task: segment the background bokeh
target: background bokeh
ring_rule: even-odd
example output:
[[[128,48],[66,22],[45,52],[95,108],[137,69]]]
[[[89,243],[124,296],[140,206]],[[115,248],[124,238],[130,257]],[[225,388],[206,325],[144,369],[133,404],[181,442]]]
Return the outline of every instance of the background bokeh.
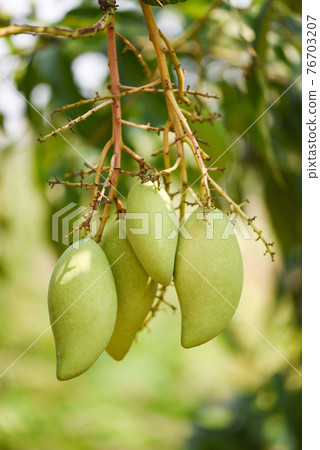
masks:
[[[0,449],[115,449],[294,450],[301,448],[301,376],[281,357],[281,353],[300,372],[301,362],[301,163],[300,158],[301,124],[301,1],[263,0],[225,2],[211,12],[196,34],[187,41],[179,39],[190,24],[204,15],[211,2],[204,0],[190,1],[155,10],[158,25],[176,44],[177,53],[187,73],[186,82],[192,88],[218,95],[218,99],[195,100],[194,107],[205,115],[212,111],[222,115],[211,124],[194,124],[199,136],[210,145],[204,149],[216,159],[232,144],[237,141],[219,160],[219,166],[228,168],[224,174],[214,172],[214,176],[236,201],[251,200],[244,208],[250,216],[257,215],[257,222],[269,241],[275,241],[276,260],[272,264],[268,256],[263,256],[264,246],[246,234],[238,234],[244,261],[245,281],[239,310],[246,319],[236,314],[227,329],[212,341],[197,348],[186,350],[180,346],[180,314],[161,310],[151,323],[151,331],[144,330],[125,359],[117,363],[104,353],[90,370],[72,381],[58,382],[55,376],[55,352],[51,330],[42,335],[49,325],[46,299],[48,282],[56,260],[65,247],[51,239],[51,215],[71,202],[87,206],[91,193],[57,186],[51,190],[45,181],[85,166],[73,146],[91,162],[95,162],[111,131],[110,110],[102,110],[75,128],[76,134],[65,133],[68,143],[59,136],[40,145],[36,138],[51,131],[43,116],[56,127],[86,111],[85,106],[50,118],[51,111],[62,105],[107,92],[108,70],[105,34],[88,39],[71,40],[23,35],[0,39],[0,302],[0,373],[4,372],[33,342],[38,340],[0,379]],[[16,23],[55,24],[75,28],[99,21],[100,13],[95,1],[1,0],[0,26]],[[120,0],[116,17],[117,29],[138,47],[153,71],[156,65],[139,5],[135,0]],[[167,118],[161,95],[139,94],[122,100],[125,120],[162,126]],[[162,166],[161,156],[150,157],[161,146],[161,138],[141,130],[124,128],[124,140],[151,163]],[[124,85],[143,85],[147,80],[134,55],[118,41],[120,78]],[[125,195],[132,181],[124,176],[120,178],[119,190]],[[189,155],[189,180],[197,179],[197,169]],[[239,136],[275,101],[271,109],[238,140]],[[135,171],[134,162],[124,158],[124,167]],[[177,300],[171,287],[167,299],[177,306]],[[227,204],[217,201],[226,212]],[[293,82],[292,87],[276,101]]]

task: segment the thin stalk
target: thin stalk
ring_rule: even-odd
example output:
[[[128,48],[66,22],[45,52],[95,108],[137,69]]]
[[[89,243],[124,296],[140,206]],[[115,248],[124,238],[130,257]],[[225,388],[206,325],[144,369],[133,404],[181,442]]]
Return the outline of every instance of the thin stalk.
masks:
[[[110,72],[110,77],[111,91],[112,95],[118,96],[120,93],[120,84],[116,48],[116,39],[114,18],[107,28],[107,35],[108,61]],[[111,166],[120,168],[121,164],[122,133],[121,114],[121,105],[120,98],[114,97],[112,105],[112,113],[113,133],[112,137],[114,146],[114,153]],[[95,237],[96,242],[100,241],[106,221],[109,215],[110,203],[106,203],[103,212],[98,230]],[[113,201],[116,195],[119,175],[119,171],[114,170],[110,181],[110,187],[108,197],[109,201]]]
[[[184,134],[177,114],[173,105],[175,103],[178,109],[180,109],[176,102],[165,56],[165,48],[163,48],[160,34],[158,29],[150,6],[145,4],[140,1],[141,8],[145,18],[146,23],[148,27],[150,39],[153,45],[156,55],[160,73],[161,81],[163,86],[170,120],[173,124],[174,131],[177,137]],[[183,145],[181,141],[177,141],[177,147],[178,153],[181,158],[179,166],[183,196],[181,199],[180,208],[180,219],[184,213],[184,207],[185,187],[187,184],[187,173]]]

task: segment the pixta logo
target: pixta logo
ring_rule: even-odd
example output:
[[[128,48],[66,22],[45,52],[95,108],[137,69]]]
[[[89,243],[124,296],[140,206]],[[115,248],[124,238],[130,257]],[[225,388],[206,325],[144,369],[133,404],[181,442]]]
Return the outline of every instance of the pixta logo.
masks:
[[[153,239],[158,240],[166,239],[170,240],[175,239],[178,233],[185,239],[193,239],[193,237],[186,228],[186,223],[192,212],[188,213],[180,220],[174,212],[162,213],[158,212],[150,214],[146,212],[141,213],[123,213],[119,215],[120,222],[119,235],[119,239],[127,239],[127,230],[134,235],[150,235]],[[221,240],[227,240],[230,236],[234,234],[245,240],[250,240],[252,237],[248,229],[247,224],[238,214],[232,212],[229,216],[222,234],[221,235]],[[214,239],[215,235],[215,223],[224,219],[223,212],[217,211],[211,212],[205,214],[205,239],[210,240]],[[174,229],[170,228],[170,233],[166,236],[164,231],[168,223],[174,224]],[[196,214],[196,220],[204,220],[204,214],[200,212]],[[229,221],[232,224],[231,228]]]
[[[52,215],[52,240],[56,242],[60,242],[68,247],[71,241],[74,248],[79,247],[78,243],[83,233],[79,228],[86,218],[86,214],[90,210],[86,207],[77,205],[76,203],[72,202]],[[99,223],[98,218],[97,211],[95,211],[90,222],[91,233],[84,237],[84,241],[88,240],[97,232]],[[70,223],[72,223],[72,227],[73,233],[70,235]]]

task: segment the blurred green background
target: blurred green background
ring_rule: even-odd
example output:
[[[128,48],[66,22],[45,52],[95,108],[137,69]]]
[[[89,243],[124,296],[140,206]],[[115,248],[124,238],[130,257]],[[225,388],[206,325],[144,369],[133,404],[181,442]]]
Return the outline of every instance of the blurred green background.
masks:
[[[217,95],[218,99],[195,100],[189,111],[216,112],[222,116],[213,123],[191,125],[209,145],[204,148],[216,160],[232,144],[237,141],[218,161],[218,166],[227,168],[224,174],[213,172],[214,176],[236,201],[251,200],[244,208],[250,216],[257,215],[257,223],[269,241],[275,241],[276,261],[272,263],[252,234],[239,237],[244,262],[245,280],[239,310],[246,319],[236,314],[225,331],[212,341],[197,348],[186,350],[180,346],[180,312],[160,311],[151,323],[151,331],[144,330],[125,359],[117,363],[104,353],[90,370],[74,380],[59,383],[55,376],[55,351],[51,330],[41,335],[49,326],[46,298],[49,279],[56,260],[66,247],[51,238],[51,215],[71,202],[87,206],[91,192],[71,190],[61,186],[50,189],[45,181],[85,166],[73,146],[92,163],[97,161],[102,147],[111,134],[110,110],[102,110],[75,128],[76,134],[64,133],[69,143],[58,136],[40,145],[36,138],[52,130],[41,115],[56,127],[86,111],[85,106],[50,118],[50,113],[61,105],[107,92],[108,72],[105,34],[88,39],[71,40],[23,35],[0,39],[0,194],[0,284],[1,288],[0,345],[0,373],[4,372],[33,342],[38,340],[0,379],[0,449],[107,449],[292,450],[301,449],[301,377],[280,354],[301,371],[301,79],[301,5],[299,1],[241,0],[226,2],[211,11],[197,32],[187,41],[178,39],[192,23],[205,15],[211,2],[189,0],[178,5],[154,9],[158,25],[174,43],[182,65],[187,71],[186,82],[191,88]],[[0,14],[0,26],[16,23],[56,24],[73,28],[94,24],[101,16],[95,1],[16,1],[2,0]],[[139,5],[133,0],[120,0],[116,17],[117,29],[137,46],[154,72],[156,65]],[[123,100],[123,115],[126,120],[162,127],[167,117],[162,96],[152,94],[140,94]],[[161,156],[151,158],[150,154],[161,147],[161,138],[145,131],[124,127],[124,141],[155,165],[162,166]],[[142,85],[147,81],[135,56],[117,41],[121,82],[127,85]],[[125,195],[132,181],[124,176],[120,178],[119,190]],[[198,178],[197,168],[188,154],[190,181]],[[275,101],[271,109],[238,140],[245,130]],[[136,171],[136,165],[124,156],[123,167]],[[167,299],[177,306],[177,300],[171,287]],[[276,101],[293,82],[292,87]]]

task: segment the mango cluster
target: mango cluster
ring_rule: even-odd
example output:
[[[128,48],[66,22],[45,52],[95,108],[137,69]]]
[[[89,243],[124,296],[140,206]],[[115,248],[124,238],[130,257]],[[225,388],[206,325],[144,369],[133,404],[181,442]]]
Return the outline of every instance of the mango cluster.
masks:
[[[235,312],[241,296],[243,277],[242,259],[237,239],[227,218],[217,208],[205,214],[201,208],[194,211],[181,229],[171,200],[167,192],[151,182],[141,183],[139,179],[129,191],[127,202],[127,213],[124,219],[117,220],[107,227],[100,245],[93,240],[82,240],[67,249],[58,260],[50,281],[48,297],[49,314],[55,341],[57,362],[57,378],[62,381],[75,377],[86,371],[105,349],[116,361],[124,358],[150,310],[156,295],[158,283],[166,287],[173,279],[181,310],[182,321],[181,344],[186,348],[197,346],[211,340],[223,330]]]

